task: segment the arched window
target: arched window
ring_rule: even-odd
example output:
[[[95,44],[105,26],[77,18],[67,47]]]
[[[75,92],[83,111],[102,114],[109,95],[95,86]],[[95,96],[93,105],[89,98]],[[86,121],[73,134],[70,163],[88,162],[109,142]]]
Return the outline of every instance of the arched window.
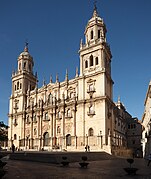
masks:
[[[31,71],[31,64],[29,64],[29,71]]]
[[[72,92],[70,92],[70,98],[73,98],[74,97],[74,93]]]
[[[66,113],[67,117],[71,117],[71,110],[69,108],[67,111],[67,115]]]
[[[37,121],[36,116],[34,113],[33,122],[36,122]]]
[[[17,82],[17,90],[19,90],[19,82]]]
[[[17,140],[17,136],[18,135],[14,134],[14,140]]]
[[[27,124],[30,123],[29,115],[28,114],[26,121]]]
[[[34,128],[34,135],[37,135],[37,130],[38,129]]]
[[[86,59],[85,64],[85,68],[88,68],[88,61]]]
[[[91,55],[90,58],[90,66],[93,66],[93,55]]]
[[[100,37],[100,30],[98,30],[98,40]]]
[[[17,119],[15,117],[14,121],[14,125],[17,125]]]
[[[44,146],[48,146],[49,144],[49,133],[47,132],[45,132],[43,136],[44,138]]]
[[[61,119],[62,117],[60,110],[58,113],[58,118]]]
[[[93,29],[91,32],[91,39],[93,39]]]
[[[96,57],[95,60],[95,65],[98,65],[98,57]]]
[[[68,134],[66,136],[66,144],[67,146],[71,146],[71,136],[72,135]]]
[[[57,126],[57,132],[58,134],[61,133],[61,129],[60,126]]]
[[[51,92],[48,96],[48,103],[52,103],[53,99]]]
[[[89,86],[89,91],[92,92],[94,91],[94,86],[95,85],[91,84]]]
[[[47,113],[46,111],[44,120],[48,120],[48,111]]]
[[[24,69],[26,69],[26,62],[24,62]]]
[[[92,128],[90,128],[88,132],[89,137],[90,136],[93,136],[94,134],[94,132]]]
[[[15,92],[17,89],[16,84],[15,86]]]
[[[91,114],[95,113],[94,112],[92,104],[91,104],[89,108],[90,115]]]
[[[22,88],[22,84],[20,82],[20,90]]]
[[[19,70],[21,70],[21,63],[19,63]]]

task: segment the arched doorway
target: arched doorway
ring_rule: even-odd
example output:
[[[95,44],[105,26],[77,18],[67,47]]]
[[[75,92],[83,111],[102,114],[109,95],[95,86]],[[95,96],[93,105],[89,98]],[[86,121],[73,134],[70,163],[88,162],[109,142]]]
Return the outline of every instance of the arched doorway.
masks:
[[[89,128],[88,133],[88,138],[87,142],[88,140],[88,145],[91,146],[97,145],[96,144],[96,139],[94,135],[94,131],[93,128]]]
[[[71,146],[71,136],[72,135],[68,134],[66,136],[66,146]]]
[[[88,135],[91,136],[95,135],[94,134],[93,128],[90,128],[88,131]]]
[[[45,132],[43,136],[44,141],[42,142],[44,142],[44,146],[48,146],[49,144],[49,133],[47,132]]]

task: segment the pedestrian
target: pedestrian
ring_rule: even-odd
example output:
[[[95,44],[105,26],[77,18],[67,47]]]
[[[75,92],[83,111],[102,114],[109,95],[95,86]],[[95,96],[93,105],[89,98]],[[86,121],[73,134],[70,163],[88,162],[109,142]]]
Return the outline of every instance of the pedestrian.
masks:
[[[87,152],[87,144],[85,147],[85,152]]]
[[[88,144],[88,152],[90,152],[90,146]]]
[[[15,145],[13,143],[12,145],[12,150],[13,154],[15,150]]]
[[[148,157],[148,163],[147,165],[148,167],[151,161],[151,152]]]

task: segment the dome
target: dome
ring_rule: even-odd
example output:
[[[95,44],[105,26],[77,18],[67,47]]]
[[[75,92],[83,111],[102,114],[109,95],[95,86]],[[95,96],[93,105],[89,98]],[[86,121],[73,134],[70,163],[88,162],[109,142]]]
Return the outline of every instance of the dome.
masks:
[[[98,14],[96,7],[95,6],[92,17],[88,22],[88,24],[95,23],[96,22],[102,24],[104,24],[103,20]]]
[[[23,52],[20,53],[19,58],[21,58],[32,59],[32,57],[28,51],[28,43],[26,43],[25,47]]]
[[[31,57],[30,53],[28,52],[23,51],[22,54],[21,52],[19,56],[26,56]]]

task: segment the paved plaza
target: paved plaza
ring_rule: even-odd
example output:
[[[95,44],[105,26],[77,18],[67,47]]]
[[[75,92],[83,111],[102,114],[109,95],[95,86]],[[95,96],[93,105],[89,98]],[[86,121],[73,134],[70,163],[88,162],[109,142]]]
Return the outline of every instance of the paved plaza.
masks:
[[[112,158],[110,159],[95,161],[88,161],[89,163],[88,168],[84,169],[80,168],[79,163],[79,162],[70,163],[68,167],[64,167],[63,168],[61,164],[55,164],[38,162],[26,161],[16,160],[12,160],[8,159],[7,164],[5,167],[6,173],[6,175],[2,178],[5,179],[19,179],[17,178],[26,179],[84,179],[115,179],[122,178],[147,179],[151,179],[151,164],[148,168],[147,163],[147,161],[143,159],[139,159],[139,158],[134,159],[134,164],[131,166],[138,168],[137,175],[131,176],[127,175],[124,170],[123,168],[127,167],[129,166],[125,158]]]

